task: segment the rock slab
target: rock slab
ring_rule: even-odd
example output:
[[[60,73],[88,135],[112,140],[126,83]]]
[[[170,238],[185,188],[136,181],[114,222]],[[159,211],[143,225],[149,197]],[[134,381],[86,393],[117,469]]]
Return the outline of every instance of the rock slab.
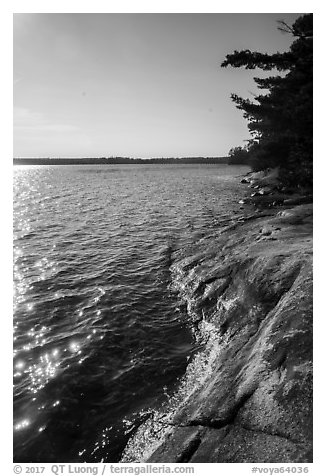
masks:
[[[224,340],[223,348],[214,362],[213,371],[199,388],[176,411],[170,423],[170,428],[154,452],[147,458],[147,462],[202,462],[214,463],[225,462],[299,463],[312,461],[312,203],[280,209],[264,216],[250,217],[222,232],[201,241],[192,256],[178,262],[177,266],[183,277],[184,289],[193,314],[213,325]]]

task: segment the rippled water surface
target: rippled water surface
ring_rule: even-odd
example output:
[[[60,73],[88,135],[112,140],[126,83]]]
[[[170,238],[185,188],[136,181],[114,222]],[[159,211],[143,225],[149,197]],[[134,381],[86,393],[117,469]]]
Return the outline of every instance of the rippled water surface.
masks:
[[[241,193],[236,176],[248,170],[244,167],[189,165],[120,165],[116,166],[67,166],[15,167],[14,181],[14,459],[18,462],[67,462],[118,461],[128,440],[147,412],[158,407],[172,394],[197,348],[190,321],[173,285],[170,268],[178,250],[184,251],[207,233],[228,222],[238,211],[238,203]]]

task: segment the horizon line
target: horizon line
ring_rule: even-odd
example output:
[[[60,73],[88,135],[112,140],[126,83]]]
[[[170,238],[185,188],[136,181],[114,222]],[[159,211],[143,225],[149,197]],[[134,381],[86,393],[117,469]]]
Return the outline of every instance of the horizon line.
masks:
[[[200,155],[196,155],[192,156],[188,155],[178,156],[149,156],[151,157],[118,155],[114,156],[70,156],[17,156],[13,157],[13,160],[22,159],[49,159],[47,160],[57,159],[61,160],[68,159],[111,159],[122,158],[126,159],[137,160],[142,159],[140,160],[163,159],[168,159],[175,158],[173,159],[192,158],[221,158],[230,157],[227,155],[218,155],[214,156]]]

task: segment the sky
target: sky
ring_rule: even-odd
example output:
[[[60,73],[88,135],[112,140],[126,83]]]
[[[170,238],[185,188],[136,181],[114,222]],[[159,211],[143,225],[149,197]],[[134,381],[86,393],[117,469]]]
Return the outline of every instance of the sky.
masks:
[[[260,70],[252,71],[219,67],[226,55],[236,50],[247,49],[269,53],[287,50],[293,41],[292,37],[277,30],[277,21],[282,19],[291,25],[300,14],[250,13],[237,14],[207,13],[99,13],[15,13],[14,19],[14,157],[69,157],[128,156],[133,157],[226,156],[232,147],[245,145],[250,136],[245,119],[229,98],[232,91],[244,97],[251,97],[257,91],[252,77],[264,75]]]

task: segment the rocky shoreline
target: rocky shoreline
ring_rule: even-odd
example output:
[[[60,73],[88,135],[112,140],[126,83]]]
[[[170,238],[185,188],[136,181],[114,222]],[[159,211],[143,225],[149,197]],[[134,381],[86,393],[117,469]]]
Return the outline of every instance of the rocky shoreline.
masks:
[[[247,202],[256,208],[255,212],[244,216],[237,222],[201,240],[191,255],[175,262],[189,312],[197,325],[206,325],[213,329],[212,335],[219,347],[219,351],[212,355],[211,369],[173,413],[156,422],[156,442],[139,457],[132,456],[132,445],[146,445],[146,432],[153,431],[147,421],[138,431],[125,454],[124,461],[138,461],[176,463],[263,462],[267,463],[312,462],[312,208],[311,195],[279,190],[276,175],[272,174],[250,174],[242,180],[255,190],[240,204],[245,207]]]

